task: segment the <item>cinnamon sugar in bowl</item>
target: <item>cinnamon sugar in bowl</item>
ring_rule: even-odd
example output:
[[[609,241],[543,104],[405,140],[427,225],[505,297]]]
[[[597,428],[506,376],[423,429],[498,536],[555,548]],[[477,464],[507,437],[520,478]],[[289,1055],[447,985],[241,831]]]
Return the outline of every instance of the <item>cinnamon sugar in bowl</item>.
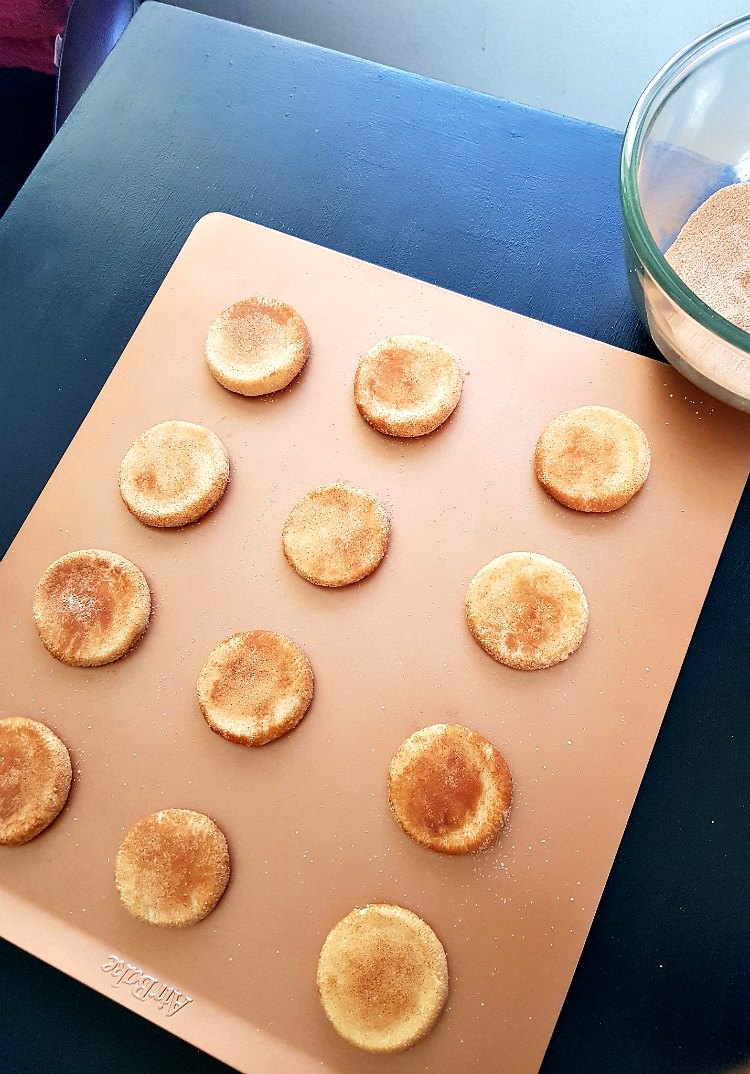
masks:
[[[728,193],[706,204],[716,192],[735,184],[750,183],[750,114],[744,104],[750,99],[750,15],[735,20],[704,35],[668,62],[643,92],[626,129],[620,161],[620,194],[624,221],[626,258],[630,288],[640,317],[662,354],[688,379],[708,393],[740,409],[750,410],[750,219],[740,223],[739,232],[729,217],[736,200]],[[743,203],[750,206],[750,191],[738,191]]]

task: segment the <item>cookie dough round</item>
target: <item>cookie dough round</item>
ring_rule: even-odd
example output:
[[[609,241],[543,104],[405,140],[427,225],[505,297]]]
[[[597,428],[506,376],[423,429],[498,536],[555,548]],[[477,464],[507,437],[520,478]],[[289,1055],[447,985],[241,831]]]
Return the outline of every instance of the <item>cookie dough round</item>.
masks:
[[[479,733],[457,724],[436,724],[417,731],[404,742],[392,760],[388,782],[389,802],[395,817],[404,832],[422,846],[445,854],[464,854],[484,850],[497,838],[507,822],[512,798],[512,777],[506,761],[498,749]]]
[[[37,587],[33,608],[34,620],[42,641],[51,654],[64,663],[82,667],[99,666],[119,659],[135,645],[148,626],[151,609],[151,599],[148,585],[140,569],[127,559],[110,551],[90,549],[70,553],[53,562],[44,573]]]
[[[117,853],[115,868],[115,881],[122,902],[130,914],[142,921],[163,927],[181,927],[195,924],[211,913],[225,891],[230,875],[229,851],[225,837],[213,820],[201,813],[186,809],[166,809],[143,818],[127,834]]]
[[[456,357],[448,347],[431,338],[414,335],[389,337],[375,345],[362,359],[355,374],[354,399],[361,415],[368,423],[381,432],[392,436],[415,437],[430,433],[444,423],[457,406],[462,391],[462,376]]]
[[[644,432],[632,419],[617,411],[602,406],[586,406],[562,413],[545,427],[536,444],[534,463],[537,478],[551,496],[566,506],[579,511],[602,513],[613,511],[623,506],[641,489],[649,473],[651,456],[649,443]]]
[[[293,568],[306,580],[321,586],[338,587],[357,582],[374,571],[385,555],[390,534],[390,519],[385,507],[369,492],[349,485],[336,483],[319,487],[306,494],[292,510],[283,529],[282,544],[285,557]]]
[[[305,322],[292,307],[273,298],[255,296],[235,303],[222,312],[209,327],[205,343],[205,356],[213,377],[227,389],[244,396],[258,396],[278,391],[288,386],[301,370],[308,359],[310,348],[309,334]]]
[[[494,659],[510,667],[525,670],[544,669],[567,659],[581,645],[588,622],[588,604],[580,583],[565,566],[542,555],[530,552],[511,552],[494,559],[477,573],[468,587],[465,608],[468,625],[476,641]]]
[[[72,779],[72,767],[67,747],[45,724],[22,717],[10,717],[0,721],[0,845],[16,845],[26,843],[41,833],[59,814],[67,801]]]
[[[390,1053],[403,1051],[422,1039],[437,1022],[447,999],[449,980],[445,951],[432,929],[417,915],[399,906],[384,904],[373,904],[353,911],[334,926],[323,945],[317,969],[317,984],[324,1011],[336,1031],[354,1047],[375,1053]]]
[[[288,638],[265,629],[233,634],[211,653],[201,672],[198,683],[198,697],[201,710],[210,728],[224,738],[243,745],[258,746],[274,740],[296,727],[307,711],[313,696],[313,674],[309,661],[301,648]]]
[[[148,526],[163,528],[183,526],[201,518],[216,505],[223,495],[229,479],[229,456],[221,440],[206,427],[183,421],[167,421],[153,427],[141,434],[125,455],[120,468],[119,486],[122,499],[133,515]]]

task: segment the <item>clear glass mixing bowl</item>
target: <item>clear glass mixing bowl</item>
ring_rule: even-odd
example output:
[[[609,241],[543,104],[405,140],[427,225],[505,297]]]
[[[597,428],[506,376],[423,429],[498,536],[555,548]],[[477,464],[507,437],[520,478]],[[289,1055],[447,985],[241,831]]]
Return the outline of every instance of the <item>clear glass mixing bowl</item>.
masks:
[[[620,164],[620,191],[624,221],[627,268],[631,291],[641,319],[661,352],[685,376],[702,389],[740,409],[750,411],[750,334],[734,325],[704,303],[675,273],[663,256],[692,212],[709,196],[724,185],[750,180],[750,14],[720,27],[694,42],[665,65],[645,90],[637,104],[625,133]]]

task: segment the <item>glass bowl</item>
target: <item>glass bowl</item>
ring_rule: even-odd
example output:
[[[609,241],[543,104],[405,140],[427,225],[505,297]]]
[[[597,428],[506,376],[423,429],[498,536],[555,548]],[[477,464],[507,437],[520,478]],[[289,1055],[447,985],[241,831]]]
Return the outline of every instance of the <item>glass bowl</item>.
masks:
[[[640,317],[660,351],[684,376],[710,394],[740,409],[750,411],[750,332],[743,331],[705,304],[672,269],[663,256],[690,215],[707,197],[725,185],[750,180],[750,16],[743,16],[702,36],[667,63],[647,87],[636,106],[625,132],[620,164],[620,192],[624,222],[626,258],[630,288]]]

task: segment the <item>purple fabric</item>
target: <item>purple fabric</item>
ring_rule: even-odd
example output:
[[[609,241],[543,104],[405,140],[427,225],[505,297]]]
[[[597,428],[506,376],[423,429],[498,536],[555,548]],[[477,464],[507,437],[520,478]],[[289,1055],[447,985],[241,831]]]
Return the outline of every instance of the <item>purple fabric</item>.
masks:
[[[56,35],[63,31],[70,0],[9,0],[5,3],[0,0],[0,67],[16,68],[22,67],[49,74],[55,74],[54,53]]]

